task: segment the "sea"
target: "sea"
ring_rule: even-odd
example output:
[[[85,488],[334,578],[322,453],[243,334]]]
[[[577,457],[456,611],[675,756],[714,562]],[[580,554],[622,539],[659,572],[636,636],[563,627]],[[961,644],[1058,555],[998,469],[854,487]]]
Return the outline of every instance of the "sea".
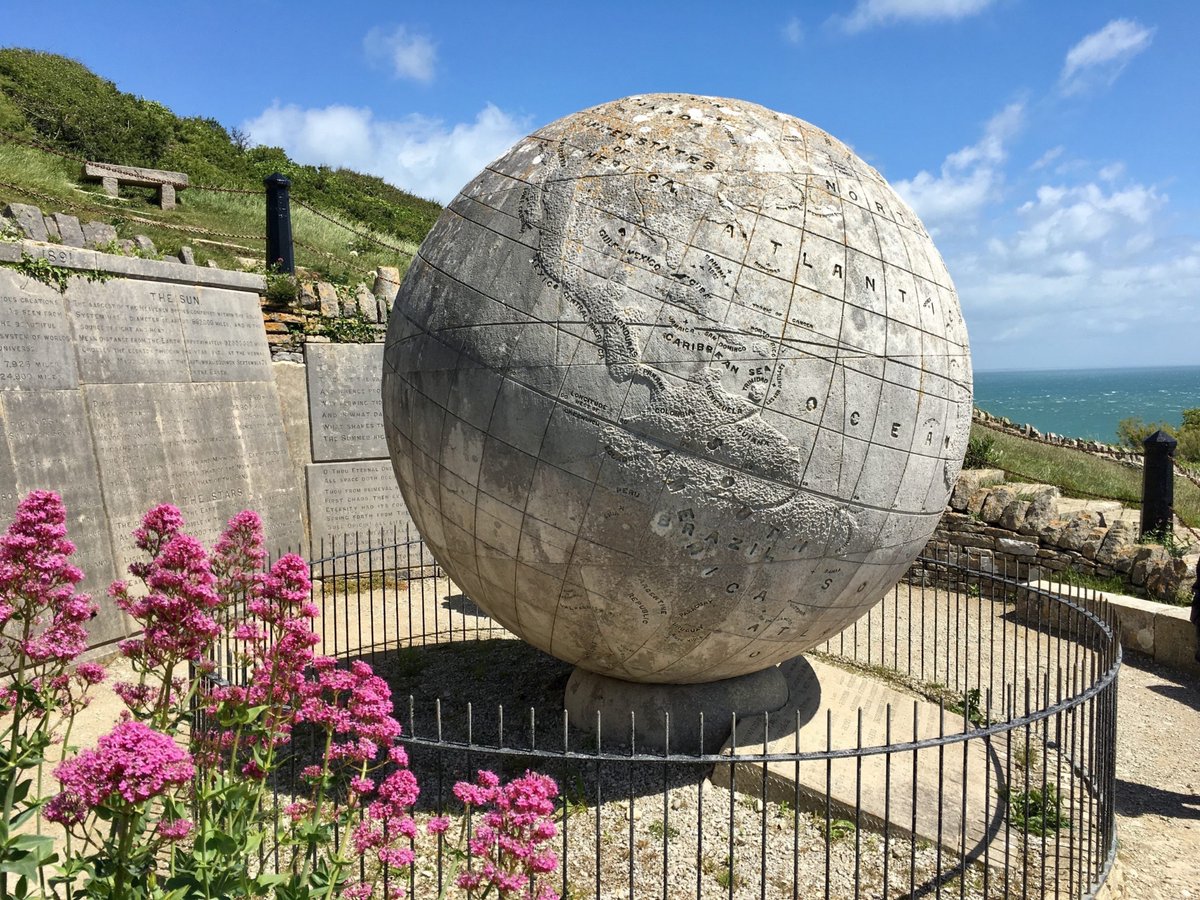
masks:
[[[1117,425],[1121,419],[1136,416],[1147,422],[1164,422],[1180,425],[1182,409],[1200,407],[1200,366],[1162,367],[1021,371],[1011,370],[974,372],[974,404],[994,415],[1006,417],[1018,424],[1029,423],[1043,433],[1052,432],[1069,437],[1094,439],[1111,443],[1117,442]]]

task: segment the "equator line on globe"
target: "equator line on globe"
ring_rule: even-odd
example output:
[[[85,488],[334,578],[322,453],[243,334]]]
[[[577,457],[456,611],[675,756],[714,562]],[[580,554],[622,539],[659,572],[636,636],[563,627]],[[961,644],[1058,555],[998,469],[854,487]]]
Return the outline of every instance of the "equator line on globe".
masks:
[[[452,579],[491,616],[529,642],[583,669],[629,681],[677,683],[712,682],[764,669],[813,647],[865,613],[900,576],[932,535],[958,473],[971,425],[971,367],[966,333],[951,278],[920,221],[877,172],[831,136],[810,124],[747,102],[660,93],[629,97],[566,117],[525,138],[466,185],[426,238],[405,278],[389,323],[384,366],[384,417],[394,470],[416,526]]]

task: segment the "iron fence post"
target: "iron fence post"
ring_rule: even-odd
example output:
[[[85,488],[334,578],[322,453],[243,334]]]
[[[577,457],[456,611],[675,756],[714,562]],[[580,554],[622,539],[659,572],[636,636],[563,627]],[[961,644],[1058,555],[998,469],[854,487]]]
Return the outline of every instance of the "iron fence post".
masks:
[[[295,270],[289,194],[290,179],[277,172],[267,176],[264,180],[266,191],[266,225],[267,247],[266,261],[268,270],[283,273],[294,274]]]

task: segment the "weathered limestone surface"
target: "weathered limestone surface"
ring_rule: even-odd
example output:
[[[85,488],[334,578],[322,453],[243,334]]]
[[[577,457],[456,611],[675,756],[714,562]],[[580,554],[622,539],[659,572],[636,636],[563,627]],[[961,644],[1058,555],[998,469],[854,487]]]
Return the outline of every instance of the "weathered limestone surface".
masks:
[[[682,95],[646,95],[609,103],[553,123],[527,139],[465,187],[433,229],[407,273],[390,319],[384,371],[384,408],[389,448],[410,512],[437,557],[467,594],[513,632],[570,663],[624,680],[678,683],[713,681],[763,669],[811,647],[863,614],[902,573],[932,533],[954,485],[970,429],[971,379],[967,339],[951,279],[919,220],[877,173],[836,140],[807,123],[743,102]]]
[[[388,458],[387,446],[384,434],[380,384],[383,361],[383,344],[309,344],[306,350],[309,414],[312,430],[312,458],[317,462]]]
[[[406,527],[412,523],[405,511],[404,502],[388,460],[363,460],[351,462],[312,464],[307,467],[308,504],[313,548],[316,552],[323,546],[327,551],[335,542],[340,547],[345,536],[383,531],[388,541],[397,527],[399,538],[403,541]]]
[[[103,607],[91,630],[94,643],[121,637],[126,623],[105,597],[105,588],[135,558],[130,535],[147,508],[168,501],[182,508],[190,532],[208,543],[216,539],[228,518],[245,507],[262,514],[270,549],[298,546],[301,540],[300,489],[294,480],[256,294],[207,284],[117,278],[102,283],[73,278],[64,295],[10,269],[0,269],[0,494],[7,519],[20,496],[37,487],[61,492],[70,514],[70,537],[80,546],[80,563],[90,578],[86,585]],[[62,265],[91,268],[106,257],[82,249],[25,245]],[[136,270],[173,274],[179,264],[126,260]],[[187,267],[221,285],[233,274]]]

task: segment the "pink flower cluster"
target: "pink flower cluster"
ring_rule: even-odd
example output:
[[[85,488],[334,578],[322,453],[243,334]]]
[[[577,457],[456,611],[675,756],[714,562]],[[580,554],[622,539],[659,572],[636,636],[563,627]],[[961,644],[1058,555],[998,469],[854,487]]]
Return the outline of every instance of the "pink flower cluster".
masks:
[[[262,521],[258,514],[251,510],[243,510],[230,519],[224,532],[212,550],[212,570],[217,579],[216,588],[225,603],[250,596],[259,580],[259,574],[266,556],[264,548]]]
[[[370,664],[355,660],[348,669],[338,668],[333,657],[317,657],[312,664],[315,677],[306,682],[301,691],[302,702],[297,715],[297,722],[308,722],[331,733],[334,739],[329,752],[329,762],[341,761],[353,764],[372,763],[379,755],[381,748],[389,748],[400,733],[399,723],[391,716],[392,709],[390,689],[385,681],[374,674]]]
[[[221,601],[207,553],[200,542],[181,531],[183,519],[178,509],[167,503],[149,510],[135,534],[137,545],[151,555],[150,561],[131,564],[129,571],[144,582],[149,591],[145,596],[134,596],[126,582],[114,582],[108,591],[118,606],[138,621],[142,628],[141,637],[120,642],[121,653],[149,668],[180,661],[201,659],[210,643],[221,631],[213,613]]]
[[[479,770],[475,783],[458,782],[452,791],[468,809],[486,810],[468,845],[474,857],[469,868],[458,875],[457,885],[471,892],[481,889],[486,893],[494,886],[500,898],[520,898],[524,900],[558,900],[558,895],[547,883],[537,884],[537,876],[554,871],[558,864],[557,856],[547,845],[558,834],[553,818],[558,788],[553,778],[526,770],[526,774],[502,786],[494,772]]]
[[[59,765],[54,773],[64,789],[45,806],[45,818],[68,826],[81,823],[89,812],[111,802],[139,804],[161,794],[170,787],[189,783],[194,773],[192,757],[168,735],[158,732],[139,722],[128,720],[120,723],[109,733],[100,738],[96,749],[84,751]],[[159,833],[184,835],[190,829],[177,825]]]
[[[24,624],[18,628],[11,626],[4,631],[15,636],[4,640],[8,663],[19,653],[34,665],[64,666],[86,649],[87,633],[84,624],[94,616],[97,608],[88,596],[75,593],[74,588],[83,579],[83,573],[68,561],[76,548],[66,537],[66,511],[60,496],[51,491],[33,491],[19,503],[15,518],[0,540],[0,626],[14,619]]]
[[[282,743],[288,739],[295,717],[295,703],[305,689],[305,671],[314,659],[312,649],[319,640],[309,624],[318,611],[310,599],[311,584],[307,562],[295,554],[287,554],[275,562],[267,576],[255,578],[248,588],[247,617],[234,630],[234,636],[246,645],[244,660],[251,673],[245,685],[216,686],[210,693],[206,711],[217,718],[236,707],[266,707],[255,734],[242,734],[242,747],[246,749],[266,741]],[[215,761],[217,748],[232,745],[233,733],[225,731],[209,733],[210,760]]]

